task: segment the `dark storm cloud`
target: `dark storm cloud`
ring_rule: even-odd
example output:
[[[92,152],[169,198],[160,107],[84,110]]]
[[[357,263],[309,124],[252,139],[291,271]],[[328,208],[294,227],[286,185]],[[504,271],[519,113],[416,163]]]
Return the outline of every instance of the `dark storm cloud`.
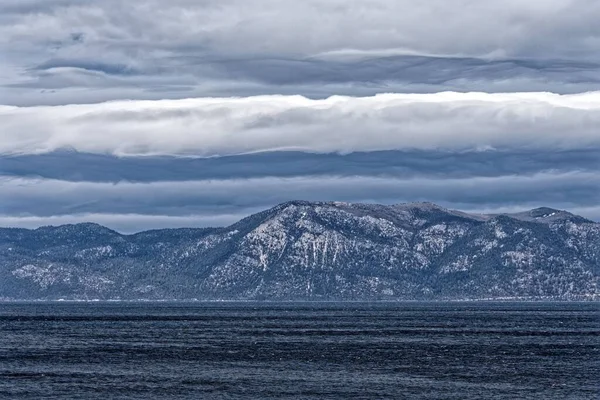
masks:
[[[565,151],[529,151],[525,150],[452,152],[438,151],[393,151],[359,152],[347,154],[322,154],[295,152],[274,152],[210,158],[168,157],[117,157],[109,155],[79,153],[71,151],[60,151],[47,154],[0,157],[0,175],[17,177],[40,178],[81,182],[151,182],[264,178],[269,177],[290,177],[334,175],[343,177],[362,176],[409,178],[447,178],[498,177],[509,175],[529,175],[542,172],[566,172],[575,171],[600,173],[600,149],[591,148]]]
[[[268,85],[352,84],[367,86],[374,85],[384,89],[388,84],[405,85],[418,85],[442,88],[468,88],[469,84],[480,82],[502,82],[510,80],[537,81],[544,81],[548,84],[588,84],[588,91],[600,87],[600,63],[562,60],[549,60],[541,61],[522,59],[491,60],[472,58],[418,56],[396,56],[359,60],[329,60],[257,59],[218,60],[213,62],[212,72],[215,76],[230,79],[242,78]]]
[[[316,84],[327,84],[333,87],[352,84],[379,90],[390,85],[418,86],[436,88],[458,88],[481,82],[505,82],[510,80],[537,81],[558,85],[588,84],[588,90],[600,88],[600,64],[592,62],[561,60],[550,60],[540,61],[523,59],[491,60],[471,58],[412,56],[381,57],[363,60],[334,60],[275,58],[239,58],[195,57],[183,56],[164,60],[164,67],[147,66],[143,69],[137,69],[124,64],[114,64],[77,59],[50,59],[34,67],[31,72],[38,80],[51,70],[58,68],[101,72],[107,75],[146,75],[147,80],[158,79],[156,75],[174,73],[188,76],[190,86],[208,78],[215,80],[251,82],[266,86],[286,86],[294,88],[306,88]],[[14,88],[24,85],[15,83]]]

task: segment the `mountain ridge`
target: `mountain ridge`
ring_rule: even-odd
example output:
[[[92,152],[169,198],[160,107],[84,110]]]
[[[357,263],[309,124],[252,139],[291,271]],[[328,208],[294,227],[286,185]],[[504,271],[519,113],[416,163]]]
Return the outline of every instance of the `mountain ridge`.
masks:
[[[245,218],[227,227],[162,229],[123,234],[93,223],[41,227],[36,229],[0,228],[0,299],[118,299],[179,300],[187,299],[368,300],[410,300],[514,298],[573,300],[599,300],[598,282],[600,273],[600,224],[565,211],[543,207],[512,214],[472,214],[447,209],[431,203],[409,203],[390,205],[332,202],[312,202],[297,200],[284,203]]]
[[[574,218],[582,222],[595,223],[600,223],[585,218],[567,211],[545,207],[539,207],[520,212],[510,213],[472,213],[446,208],[430,202],[419,202],[399,203],[388,205],[373,203],[353,203],[334,201],[316,201],[292,200],[280,204],[260,212],[248,216],[228,226],[222,227],[208,227],[196,228],[192,227],[170,228],[158,228],[126,234],[117,231],[100,224],[92,222],[86,222],[55,225],[43,225],[36,228],[24,228],[8,226],[0,228],[4,230],[11,229],[15,230],[32,231],[50,229],[74,227],[94,227],[108,230],[123,236],[131,236],[148,232],[163,231],[190,230],[210,230],[225,229],[235,225],[246,219],[274,211],[290,205],[318,205],[341,206],[367,206],[406,209],[437,210],[449,213],[455,215],[460,215],[470,218],[483,221],[502,216],[523,220],[535,220],[538,222],[550,222],[547,218],[556,217],[551,220],[559,218]]]

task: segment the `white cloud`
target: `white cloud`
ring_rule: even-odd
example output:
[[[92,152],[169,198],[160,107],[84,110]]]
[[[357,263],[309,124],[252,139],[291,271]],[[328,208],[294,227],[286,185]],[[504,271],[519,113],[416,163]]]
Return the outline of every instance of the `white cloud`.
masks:
[[[124,155],[148,155],[153,154],[212,156],[276,150],[299,150],[317,152],[344,152],[398,149],[445,149],[452,150],[502,148],[574,149],[600,146],[600,92],[572,95],[558,95],[550,93],[523,93],[501,94],[443,92],[434,94],[386,94],[361,98],[336,96],[322,100],[312,100],[299,96],[261,96],[242,98],[207,98],[153,101],[124,101],[85,105],[24,107],[0,106],[0,154],[42,153],[68,147],[84,152]]]
[[[551,58],[570,57],[594,57],[600,35],[600,4],[593,0],[452,0],[431,0],[424,2],[408,0],[222,0],[202,1],[174,0],[167,2],[152,0],[129,2],[105,0],[91,2],[50,0],[20,6],[10,1],[0,7],[5,14],[0,30],[0,44],[11,46],[68,42],[71,33],[81,33],[92,51],[103,49],[119,53],[135,66],[137,56],[151,49],[152,53],[173,52],[179,47],[209,49],[232,55],[249,54],[310,55],[345,52],[369,52],[500,57],[539,56]],[[59,51],[62,55],[84,51],[80,46]],[[123,48],[139,50],[127,56]]]

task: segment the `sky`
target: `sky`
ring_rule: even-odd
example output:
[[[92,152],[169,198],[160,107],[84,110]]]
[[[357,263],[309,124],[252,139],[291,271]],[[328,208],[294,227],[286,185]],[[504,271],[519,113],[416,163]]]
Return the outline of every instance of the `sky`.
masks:
[[[600,222],[600,23],[600,3],[596,0],[169,0],[0,0],[0,226],[34,227],[92,221],[126,233],[156,228],[224,226],[252,213],[289,200],[342,201],[390,204],[428,200],[449,208],[475,212],[514,212],[542,206],[564,209]]]

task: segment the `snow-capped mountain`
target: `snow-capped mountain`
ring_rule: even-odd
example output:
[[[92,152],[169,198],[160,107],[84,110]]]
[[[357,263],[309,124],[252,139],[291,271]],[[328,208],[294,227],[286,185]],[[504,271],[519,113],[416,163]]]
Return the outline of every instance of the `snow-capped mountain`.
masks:
[[[96,224],[68,225],[31,230],[8,228],[0,229],[0,299],[328,299],[351,300],[524,298],[547,299],[600,299],[598,284],[600,272],[600,224],[563,211],[541,208],[517,214],[481,215],[448,210],[430,203],[383,205],[293,201],[283,204],[244,219],[227,228],[154,230],[131,235],[123,235]]]

